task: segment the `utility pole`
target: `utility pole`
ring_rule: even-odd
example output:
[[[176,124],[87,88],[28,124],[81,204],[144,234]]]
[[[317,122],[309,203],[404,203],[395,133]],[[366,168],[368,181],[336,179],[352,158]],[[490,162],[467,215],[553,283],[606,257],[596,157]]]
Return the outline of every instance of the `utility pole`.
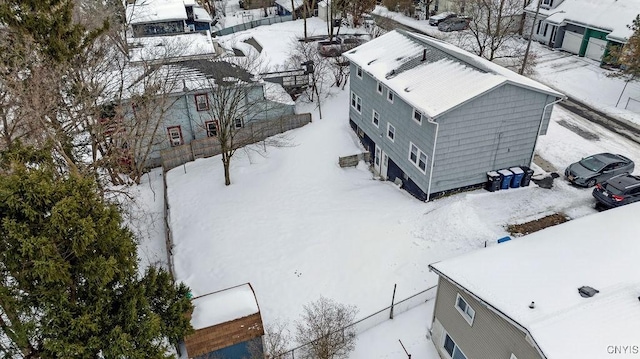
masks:
[[[527,62],[529,54],[531,44],[534,30],[535,26],[535,22],[538,17],[542,0],[538,0],[537,3],[536,11],[534,17],[532,21],[531,28],[527,45],[524,56],[522,65],[519,72],[520,75],[523,75]]]

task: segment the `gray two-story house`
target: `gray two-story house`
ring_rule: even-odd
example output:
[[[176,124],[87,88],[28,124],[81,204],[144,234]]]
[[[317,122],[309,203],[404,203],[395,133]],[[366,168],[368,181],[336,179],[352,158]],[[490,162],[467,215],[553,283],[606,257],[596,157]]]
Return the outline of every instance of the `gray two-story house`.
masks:
[[[632,204],[609,211],[590,215],[539,231],[535,233],[430,265],[430,269],[439,276],[435,306],[430,327],[431,338],[441,358],[446,359],[574,359],[635,358],[640,355],[640,263],[637,259],[640,247],[637,235],[640,231],[640,225],[636,219],[640,204]]]
[[[113,110],[102,122],[108,130],[104,132],[109,134],[107,146],[119,146],[125,148],[129,157],[128,161],[144,167],[156,167],[163,164],[163,151],[182,147],[194,157],[194,149],[189,147],[194,141],[201,141],[202,145],[214,146],[221,124],[216,115],[224,111],[233,112],[233,124],[225,123],[221,125],[231,126],[239,138],[249,136],[248,141],[288,130],[292,127],[309,123],[310,115],[302,116],[306,121],[298,121],[295,112],[295,103],[280,84],[265,82],[232,62],[220,59],[215,60],[189,60],[162,66],[152,71],[143,72],[146,68],[132,65],[126,88],[127,92],[121,95],[126,98],[117,110]],[[294,125],[289,126],[279,122],[287,119],[296,120]],[[267,131],[264,135],[255,131]]]
[[[404,188],[419,199],[428,200],[454,190],[478,186],[486,182],[486,172],[516,166],[531,165],[538,136],[546,133],[553,105],[564,97],[561,93],[444,42],[417,34],[397,30],[385,34],[344,54],[350,61],[350,124],[364,145],[373,155],[373,167],[381,178],[401,183]]]

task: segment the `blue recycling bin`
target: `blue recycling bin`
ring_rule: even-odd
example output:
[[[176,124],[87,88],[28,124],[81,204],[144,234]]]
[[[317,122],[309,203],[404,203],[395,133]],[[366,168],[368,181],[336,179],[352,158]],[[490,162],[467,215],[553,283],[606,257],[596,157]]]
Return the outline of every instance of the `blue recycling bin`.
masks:
[[[511,181],[511,188],[519,188],[520,186],[525,173],[520,167],[513,167],[508,169],[513,173],[513,177]]]
[[[505,169],[503,169],[498,171],[498,173],[502,176],[501,189],[509,189],[510,187],[513,176],[513,173],[509,170]]]

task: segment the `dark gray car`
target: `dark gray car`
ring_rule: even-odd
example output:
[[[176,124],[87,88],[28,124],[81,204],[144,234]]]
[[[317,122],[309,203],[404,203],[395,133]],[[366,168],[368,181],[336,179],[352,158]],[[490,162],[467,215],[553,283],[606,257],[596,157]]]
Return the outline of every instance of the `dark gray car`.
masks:
[[[454,18],[450,18],[443,21],[438,24],[438,30],[445,32],[458,31],[467,29],[469,25],[469,19],[461,17],[456,17]]]
[[[584,158],[580,161],[572,164],[566,168],[565,173],[566,178],[573,184],[585,187],[591,187],[612,177],[621,174],[634,172],[634,162],[628,158],[622,155],[607,153],[601,153]]]

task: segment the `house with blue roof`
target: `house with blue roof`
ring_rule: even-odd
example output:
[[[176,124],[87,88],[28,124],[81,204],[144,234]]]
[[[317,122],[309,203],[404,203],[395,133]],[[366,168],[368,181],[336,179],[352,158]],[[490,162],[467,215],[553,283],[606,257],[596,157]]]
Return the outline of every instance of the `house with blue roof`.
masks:
[[[428,200],[453,191],[480,186],[487,180],[487,172],[517,166],[529,166],[533,159],[537,137],[546,133],[553,105],[563,99],[564,95],[548,87],[442,41],[397,29],[345,53],[350,62],[350,124],[367,150],[372,153],[373,169],[383,179],[393,181],[421,200]]]

